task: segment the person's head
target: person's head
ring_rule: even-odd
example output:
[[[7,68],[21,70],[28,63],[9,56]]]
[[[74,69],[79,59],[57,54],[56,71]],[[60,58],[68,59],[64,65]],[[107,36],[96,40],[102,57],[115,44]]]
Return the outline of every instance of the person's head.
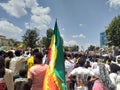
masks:
[[[20,50],[16,50],[15,52],[15,56],[20,56],[21,55],[21,51]]]
[[[78,58],[79,56],[78,52],[77,54],[76,52],[74,55],[75,58]]]
[[[5,60],[1,55],[0,57],[0,78],[4,76],[5,72]]]
[[[27,54],[25,55],[29,55],[29,51],[25,53]]]
[[[117,61],[120,65],[120,57],[118,57]]]
[[[48,50],[44,50],[43,53],[44,55],[48,55]]]
[[[65,52],[64,55],[64,57],[66,60],[72,56],[70,54]]]
[[[39,53],[39,50],[38,49],[34,49],[33,51],[33,55],[36,55],[34,54]]]
[[[8,51],[7,54],[9,58],[12,58],[14,55],[12,51]]]
[[[5,62],[4,57],[0,56],[0,69],[4,67],[5,67]]]
[[[38,54],[37,52],[34,56],[34,60],[35,64],[41,64],[42,62],[43,55],[40,51]]]
[[[120,66],[116,65],[118,64],[113,64],[113,62],[110,66],[110,69],[112,73],[118,73],[116,72],[120,70]]]
[[[27,73],[27,70],[25,69],[21,69],[19,72],[20,77],[26,77]]]
[[[6,57],[6,52],[2,50],[0,52],[0,56]]]
[[[86,60],[82,59],[78,62],[79,66],[83,67],[85,64]]]
[[[94,62],[98,62],[98,59],[96,58],[94,58]]]
[[[86,64],[89,65],[90,65],[90,61],[86,61]]]
[[[85,66],[86,68],[91,67],[90,62],[91,61],[86,61]]]
[[[66,56],[66,60],[67,58],[68,60],[72,58],[71,54],[69,52]]]

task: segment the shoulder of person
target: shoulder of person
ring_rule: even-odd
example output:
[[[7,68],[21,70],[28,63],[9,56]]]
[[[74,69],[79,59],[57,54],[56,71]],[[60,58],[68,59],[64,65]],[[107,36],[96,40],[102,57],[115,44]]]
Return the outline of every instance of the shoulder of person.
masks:
[[[12,70],[5,68],[6,73],[7,72],[12,73]]]
[[[46,65],[45,63],[45,67],[48,67],[47,63]]]
[[[5,74],[13,74],[13,71],[9,69],[5,68]]]

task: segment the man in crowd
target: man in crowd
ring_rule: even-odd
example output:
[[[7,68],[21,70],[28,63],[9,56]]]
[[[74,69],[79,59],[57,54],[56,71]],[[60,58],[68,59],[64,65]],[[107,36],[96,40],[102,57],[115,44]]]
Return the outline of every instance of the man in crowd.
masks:
[[[19,78],[19,72],[20,70],[26,68],[24,66],[25,60],[26,59],[21,56],[21,51],[20,50],[16,50],[15,53],[15,57],[12,58],[10,62],[10,65],[9,70],[10,68],[13,72],[14,78],[15,80],[18,76]]]
[[[5,68],[5,60],[1,55],[0,58],[0,71],[3,71],[1,72],[0,72],[0,76],[1,74],[4,81],[5,79],[5,83],[7,87],[7,90],[14,90],[13,78],[13,74],[11,70]],[[2,74],[3,74],[3,75],[2,76]],[[4,76],[4,77],[3,78],[3,76]],[[0,87],[0,89],[1,89],[1,88]]]

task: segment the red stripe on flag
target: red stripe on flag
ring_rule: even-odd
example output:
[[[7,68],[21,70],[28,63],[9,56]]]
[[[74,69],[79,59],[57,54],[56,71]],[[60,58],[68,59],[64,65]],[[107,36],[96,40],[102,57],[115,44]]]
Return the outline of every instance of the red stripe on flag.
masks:
[[[52,75],[49,75],[48,82],[48,86],[52,86],[48,88],[50,89],[48,90],[58,90],[58,88],[56,84]]]

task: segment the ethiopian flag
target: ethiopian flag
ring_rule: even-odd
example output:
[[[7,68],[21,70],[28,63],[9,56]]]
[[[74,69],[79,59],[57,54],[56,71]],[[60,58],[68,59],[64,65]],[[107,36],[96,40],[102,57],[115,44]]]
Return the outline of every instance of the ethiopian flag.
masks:
[[[43,90],[65,90],[67,89],[66,85],[65,74],[65,69],[64,60],[65,62],[63,50],[63,45],[60,35],[57,23],[57,21],[55,22],[54,33],[52,37],[49,51],[48,55],[49,53],[49,58],[50,62],[47,70],[46,73],[44,80],[44,83]]]
[[[24,48],[24,44],[22,43],[20,43],[17,48],[20,49]]]

